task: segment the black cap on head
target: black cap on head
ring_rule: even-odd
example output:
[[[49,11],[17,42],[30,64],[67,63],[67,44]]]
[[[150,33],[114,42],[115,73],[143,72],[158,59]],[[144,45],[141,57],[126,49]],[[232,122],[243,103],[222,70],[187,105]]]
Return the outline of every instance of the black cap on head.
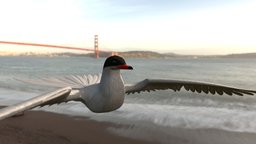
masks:
[[[118,56],[114,55],[116,56],[111,56],[107,58],[104,64],[104,69],[105,67],[114,66],[125,65],[126,63],[124,59],[122,57]]]

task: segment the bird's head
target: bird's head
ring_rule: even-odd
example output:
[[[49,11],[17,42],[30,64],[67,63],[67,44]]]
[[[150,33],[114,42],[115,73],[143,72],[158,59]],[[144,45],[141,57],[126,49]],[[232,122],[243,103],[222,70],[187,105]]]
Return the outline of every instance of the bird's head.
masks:
[[[122,69],[127,70],[133,70],[133,67],[132,67],[128,65],[127,65],[125,61],[122,57],[118,56],[114,55],[116,56],[111,56],[107,58],[104,64],[104,67],[102,68],[109,68],[114,70],[118,70]]]

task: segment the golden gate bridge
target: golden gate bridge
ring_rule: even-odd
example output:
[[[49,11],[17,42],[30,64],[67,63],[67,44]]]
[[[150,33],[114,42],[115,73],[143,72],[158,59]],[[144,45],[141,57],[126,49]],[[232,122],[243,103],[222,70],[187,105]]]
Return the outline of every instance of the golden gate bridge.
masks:
[[[94,49],[78,47],[66,46],[55,45],[47,44],[31,43],[20,42],[4,41],[0,41],[0,44],[4,44],[17,45],[32,46],[43,47],[49,48],[66,49],[72,50],[87,51],[93,51],[95,54],[95,58],[99,58],[99,56],[100,52],[104,52],[111,53],[113,55],[118,53],[111,51],[99,50],[98,35],[95,35],[94,38]]]

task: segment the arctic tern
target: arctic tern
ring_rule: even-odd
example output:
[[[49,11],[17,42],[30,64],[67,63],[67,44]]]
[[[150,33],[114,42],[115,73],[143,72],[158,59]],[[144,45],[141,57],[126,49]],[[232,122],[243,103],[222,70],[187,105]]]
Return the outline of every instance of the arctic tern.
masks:
[[[48,105],[57,104],[64,102],[73,101],[78,101],[83,103],[89,109],[93,112],[97,113],[110,112],[116,110],[122,106],[125,98],[125,94],[136,93],[136,92],[162,90],[171,89],[176,92],[181,90],[183,88],[188,91],[200,93],[202,92],[208,94],[215,94],[223,95],[224,93],[228,95],[236,95],[243,96],[244,94],[249,95],[254,95],[256,91],[237,88],[215,84],[207,83],[203,82],[185,81],[179,80],[157,79],[146,79],[134,84],[126,84],[125,85],[119,70],[133,70],[133,67],[127,65],[125,61],[122,57],[118,56],[111,56],[106,59],[103,68],[102,75],[74,76],[65,77],[61,78],[43,78],[34,80],[30,80],[24,81],[33,84],[45,85],[59,87],[57,90],[44,94],[38,96],[15,105],[0,109],[0,120],[9,117],[13,116],[17,114],[36,107]]]

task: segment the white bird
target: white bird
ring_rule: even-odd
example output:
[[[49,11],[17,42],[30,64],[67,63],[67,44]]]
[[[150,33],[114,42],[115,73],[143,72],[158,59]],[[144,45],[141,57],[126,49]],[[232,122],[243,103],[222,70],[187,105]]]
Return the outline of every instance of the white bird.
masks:
[[[241,89],[237,88],[202,82],[184,81],[176,80],[154,79],[146,79],[137,83],[133,84],[124,84],[122,77],[119,70],[132,70],[133,68],[127,64],[123,58],[119,56],[112,56],[107,58],[104,64],[102,76],[98,75],[92,76],[91,75],[85,76],[73,76],[61,78],[57,78],[49,79],[45,78],[34,80],[24,81],[31,83],[59,87],[65,87],[56,90],[52,92],[44,94],[12,106],[7,107],[0,110],[0,120],[17,114],[36,107],[41,106],[56,104],[64,102],[73,101],[79,101],[86,105],[92,112],[100,113],[113,111],[119,108],[123,105],[125,94],[136,93],[136,92],[140,93],[142,91],[150,91],[170,89],[174,91],[179,91],[183,88],[188,91],[196,92],[200,93],[202,92],[206,93],[223,95],[224,93],[228,95],[232,95],[233,94],[241,96],[245,94],[250,95],[254,95],[256,91],[250,90]]]

